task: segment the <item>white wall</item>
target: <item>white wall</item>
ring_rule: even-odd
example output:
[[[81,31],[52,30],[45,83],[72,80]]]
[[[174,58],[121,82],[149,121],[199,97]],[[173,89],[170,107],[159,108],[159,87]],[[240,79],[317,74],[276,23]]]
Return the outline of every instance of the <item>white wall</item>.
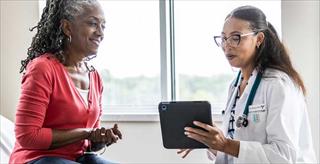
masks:
[[[314,138],[315,147],[319,160],[319,73],[319,2],[315,1],[302,2],[296,1],[284,1],[282,9],[283,13],[282,17],[283,23],[283,39],[286,43],[291,51],[293,62],[302,76],[306,84],[308,91],[308,109],[311,121]],[[14,121],[15,110],[20,90],[20,74],[18,73],[20,66],[20,60],[25,58],[26,54],[26,50],[30,44],[33,34],[27,30],[38,22],[38,7],[37,1],[26,0],[6,1],[1,0],[1,48],[1,90],[0,113]],[[107,158],[124,163],[208,163],[203,150],[198,150],[191,154],[188,158],[183,160],[178,157],[175,150],[167,150],[162,147],[160,130],[160,126],[158,122],[120,122],[119,125],[124,134],[124,140],[114,145],[110,146],[104,154]],[[103,122],[107,126],[112,124],[112,122]]]
[[[207,158],[205,149],[202,149],[193,151],[192,154],[185,159],[180,159],[182,158],[176,154],[177,150],[172,150],[164,149],[162,145],[161,131],[159,122],[120,122],[118,124],[122,131],[124,139],[119,141],[117,144],[112,145],[108,148],[104,154],[105,157],[109,159],[123,163],[208,163],[210,162]],[[109,126],[113,125],[113,122],[108,122],[104,125]]]
[[[314,145],[318,161],[319,161],[319,115],[319,46],[319,1],[317,0],[308,1],[288,0],[284,0],[282,3],[282,25],[283,41],[287,46],[290,52],[293,63],[296,68],[301,75],[305,83],[307,90],[307,102],[313,136]]]

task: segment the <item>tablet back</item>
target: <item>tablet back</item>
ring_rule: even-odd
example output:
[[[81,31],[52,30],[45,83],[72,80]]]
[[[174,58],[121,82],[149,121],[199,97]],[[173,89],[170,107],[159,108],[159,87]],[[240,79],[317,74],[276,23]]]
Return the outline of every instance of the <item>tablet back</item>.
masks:
[[[185,132],[184,128],[187,126],[192,127],[197,127],[193,123],[193,121],[199,121],[207,124],[212,125],[211,111],[211,107],[208,101],[172,101],[170,102],[160,102],[158,108],[159,112],[162,137],[164,147],[170,149],[178,149],[193,148],[191,149],[200,148],[208,148],[207,146],[197,141],[187,137],[184,133]]]

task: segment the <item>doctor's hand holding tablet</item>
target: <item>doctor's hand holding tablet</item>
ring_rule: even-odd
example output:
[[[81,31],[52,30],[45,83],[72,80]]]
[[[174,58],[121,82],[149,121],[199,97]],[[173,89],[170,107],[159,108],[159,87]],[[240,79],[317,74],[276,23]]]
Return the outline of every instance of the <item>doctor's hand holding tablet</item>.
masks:
[[[228,100],[224,111],[222,125],[220,128],[210,122],[204,122],[200,119],[193,119],[192,124],[187,125],[182,128],[184,136],[189,139],[205,145],[202,147],[185,146],[190,143],[182,144],[178,153],[184,158],[195,148],[208,148],[208,157],[218,163],[317,163],[314,153],[311,132],[305,99],[306,90],[302,80],[298,72],[294,69],[286,49],[278,37],[277,33],[262,11],[256,7],[250,6],[242,6],[233,10],[226,16],[221,34],[213,37],[217,46],[222,48],[226,58],[232,67],[235,67],[240,69],[235,79],[231,84],[229,88]],[[188,115],[188,111],[186,111],[174,119],[180,119],[184,115]],[[179,130],[172,130],[172,132],[178,133]]]
[[[198,141],[205,144],[206,145],[211,149],[223,152],[227,152],[232,155],[236,156],[239,150],[239,143],[233,140],[226,138],[223,133],[217,126],[213,124],[212,126],[196,121],[194,121],[194,124],[199,127],[205,129],[205,130],[200,129],[196,128],[186,127],[185,130],[185,135],[188,137]]]

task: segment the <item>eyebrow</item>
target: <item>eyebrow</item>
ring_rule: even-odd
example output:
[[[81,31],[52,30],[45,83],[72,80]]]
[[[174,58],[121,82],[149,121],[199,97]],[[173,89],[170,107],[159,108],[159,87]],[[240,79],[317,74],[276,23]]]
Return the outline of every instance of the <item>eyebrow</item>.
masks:
[[[100,22],[105,23],[106,23],[105,19],[103,18],[99,18],[94,16],[90,16],[87,18],[92,19],[92,18]]]
[[[230,33],[231,35],[234,34],[242,34],[242,32],[238,31],[234,31]],[[220,33],[223,35],[225,35],[225,33],[223,32]]]

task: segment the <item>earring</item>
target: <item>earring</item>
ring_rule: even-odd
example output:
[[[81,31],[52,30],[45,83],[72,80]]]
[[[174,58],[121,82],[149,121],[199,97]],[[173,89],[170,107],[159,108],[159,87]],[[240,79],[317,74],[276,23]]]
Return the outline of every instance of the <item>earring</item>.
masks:
[[[69,43],[71,44],[72,39],[71,35],[69,36],[68,37]]]
[[[260,47],[260,43],[259,42],[256,46],[258,49]]]

